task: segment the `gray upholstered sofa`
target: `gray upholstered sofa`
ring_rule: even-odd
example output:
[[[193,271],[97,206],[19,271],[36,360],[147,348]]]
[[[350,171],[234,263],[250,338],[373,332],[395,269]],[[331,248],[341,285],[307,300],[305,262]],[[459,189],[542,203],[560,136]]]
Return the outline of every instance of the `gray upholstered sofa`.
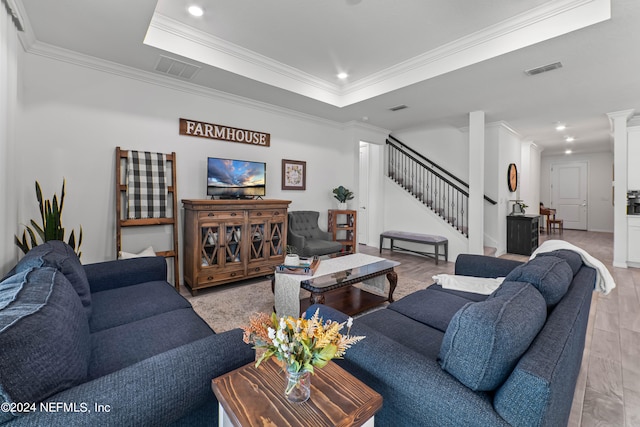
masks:
[[[460,255],[456,260],[455,274],[480,277],[507,277],[501,286],[490,296],[444,289],[437,284],[416,292],[382,309],[357,318],[350,333],[367,337],[348,351],[339,364],[383,395],[383,407],[374,420],[380,426],[562,426],[567,424],[583,352],[588,316],[596,275],[594,268],[583,265],[580,257],[574,252],[561,250],[538,256],[525,264],[510,260],[471,255]],[[312,306],[307,310],[308,316],[319,307],[322,318],[344,321],[348,316],[326,306]]]
[[[217,425],[217,403],[211,389],[211,379],[252,361],[254,357],[253,349],[243,343],[240,329],[217,334],[194,312],[189,303],[166,281],[167,273],[165,258],[151,257],[106,262],[82,266],[70,247],[62,242],[56,241],[38,246],[30,251],[0,283],[0,399],[3,409],[0,413],[0,424],[34,426],[62,426],[79,425],[104,426]]]
[[[288,215],[287,245],[295,247],[298,255],[306,257],[326,255],[340,252],[343,247],[340,243],[332,240],[331,233],[320,230],[318,223],[319,212],[315,211],[291,211]]]

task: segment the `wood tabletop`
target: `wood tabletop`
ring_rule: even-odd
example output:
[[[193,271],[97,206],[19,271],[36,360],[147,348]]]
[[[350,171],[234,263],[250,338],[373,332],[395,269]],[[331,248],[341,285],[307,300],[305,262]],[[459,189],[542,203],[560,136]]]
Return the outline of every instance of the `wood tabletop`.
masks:
[[[333,362],[328,363],[324,368],[315,370],[315,374],[311,376],[311,398],[303,403],[291,403],[284,397],[285,373],[272,359],[264,362],[257,368],[251,363],[212,380],[212,388],[218,400],[224,408],[233,424],[238,427],[259,426],[298,426],[302,427],[315,426],[361,426],[375,414],[382,406],[382,397],[376,392]]]

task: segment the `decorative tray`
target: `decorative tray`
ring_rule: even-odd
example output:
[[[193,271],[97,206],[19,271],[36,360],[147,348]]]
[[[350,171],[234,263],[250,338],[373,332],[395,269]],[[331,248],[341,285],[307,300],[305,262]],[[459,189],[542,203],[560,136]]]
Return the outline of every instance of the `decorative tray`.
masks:
[[[313,275],[317,270],[320,264],[320,259],[315,257],[311,260],[301,261],[300,265],[296,266],[286,265],[283,264],[276,267],[276,273],[292,274],[303,275]]]

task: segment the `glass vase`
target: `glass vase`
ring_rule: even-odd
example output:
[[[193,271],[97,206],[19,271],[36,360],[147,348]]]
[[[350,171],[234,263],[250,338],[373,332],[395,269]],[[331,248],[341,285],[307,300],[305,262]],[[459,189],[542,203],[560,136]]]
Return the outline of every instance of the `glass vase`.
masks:
[[[310,372],[304,371],[296,372],[288,368],[286,369],[285,395],[288,400],[295,403],[301,403],[307,401],[310,396],[310,383],[311,377]]]

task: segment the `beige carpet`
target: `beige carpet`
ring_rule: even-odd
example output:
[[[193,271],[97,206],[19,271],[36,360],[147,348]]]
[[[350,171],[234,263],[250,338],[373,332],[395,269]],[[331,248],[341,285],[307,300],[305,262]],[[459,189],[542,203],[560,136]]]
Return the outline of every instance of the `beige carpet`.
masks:
[[[200,291],[196,296],[192,296],[188,291],[181,292],[190,302],[197,313],[218,333],[245,325],[252,313],[259,312],[272,313],[274,301],[270,280],[264,279],[253,279]],[[397,288],[394,293],[394,300],[397,300],[417,290],[426,288],[431,282],[425,283],[410,279],[404,279],[399,275]],[[301,290],[301,299],[310,296],[307,291]],[[387,295],[389,286],[387,282],[386,289]],[[388,302],[379,307],[384,307]]]

